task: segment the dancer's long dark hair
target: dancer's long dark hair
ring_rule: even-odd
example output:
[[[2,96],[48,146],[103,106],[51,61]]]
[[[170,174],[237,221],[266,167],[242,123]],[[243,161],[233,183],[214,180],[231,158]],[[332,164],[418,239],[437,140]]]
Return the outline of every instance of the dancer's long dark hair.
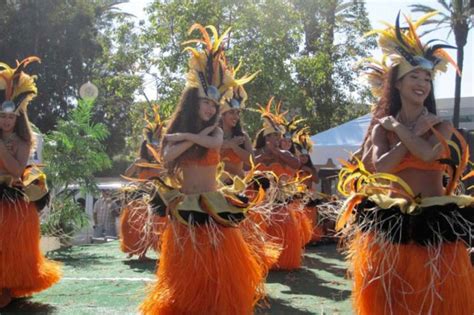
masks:
[[[197,88],[188,88],[183,91],[177,107],[173,115],[166,131],[166,134],[171,134],[181,132],[198,134],[203,129],[215,124],[219,116],[219,107],[216,103],[216,114],[208,121],[202,121],[199,117],[199,96]],[[187,150],[175,160],[168,163],[167,167],[170,172],[174,172],[179,165],[179,162],[184,159],[198,159],[203,157],[207,153],[208,149],[204,147],[195,144]],[[166,139],[162,139],[162,151],[167,144]]]
[[[311,157],[309,154],[306,154],[307,158],[308,156],[308,161],[304,164],[300,166],[304,166],[308,167],[317,173],[317,171],[314,165],[313,164]]]
[[[261,129],[257,134],[255,138],[254,144],[254,148],[255,150],[259,150],[265,147],[266,141],[264,134],[265,129]]]

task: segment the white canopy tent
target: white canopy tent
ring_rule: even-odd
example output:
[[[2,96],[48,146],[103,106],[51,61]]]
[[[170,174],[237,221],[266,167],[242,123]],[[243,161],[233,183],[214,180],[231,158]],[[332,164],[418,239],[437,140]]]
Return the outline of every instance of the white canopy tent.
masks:
[[[367,114],[345,123],[312,136],[311,139],[314,144],[311,154],[311,158],[314,165],[330,165],[331,161],[336,166],[340,166],[338,159],[347,160],[350,156],[350,154],[358,150],[362,144],[366,132],[371,120],[371,114]]]

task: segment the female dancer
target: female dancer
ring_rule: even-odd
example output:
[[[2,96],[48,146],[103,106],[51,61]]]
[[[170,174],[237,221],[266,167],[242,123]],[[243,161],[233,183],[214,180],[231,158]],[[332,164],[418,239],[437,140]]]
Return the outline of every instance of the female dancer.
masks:
[[[318,193],[315,186],[318,182],[317,171],[312,162],[310,155],[312,148],[312,144],[306,128],[304,128],[295,134],[293,138],[300,163],[300,175],[303,179],[308,191],[308,199],[304,208],[304,211],[310,221],[312,233],[310,241],[314,243],[320,241],[325,234],[324,227],[319,225],[319,220],[318,205],[323,204],[323,195]]]
[[[242,178],[244,177],[244,165],[248,166],[253,155],[251,142],[249,136],[243,131],[240,120],[241,108],[232,108],[222,105],[223,110],[221,119],[222,127],[224,134],[224,139],[221,151],[221,156],[224,163],[224,170],[233,176],[238,176]]]
[[[18,63],[16,68],[12,69],[4,63],[0,63],[0,178],[0,308],[4,307],[9,304],[12,298],[27,296],[45,289],[59,281],[61,273],[59,264],[46,259],[40,252],[40,227],[38,209],[25,192],[30,189],[23,180],[26,165],[32,148],[33,137],[27,114],[27,104],[38,92],[33,78],[22,71],[30,62],[39,61],[38,57],[29,57]]]
[[[222,179],[225,184],[232,184],[232,179],[228,176],[238,176],[242,179],[245,175],[244,169],[249,167],[251,158],[253,158],[252,145],[249,137],[242,127],[240,117],[241,113],[245,106],[248,97],[243,85],[249,82],[255,77],[256,73],[252,75],[233,82],[232,92],[232,96],[222,101],[220,110],[221,114],[221,125],[224,135],[224,140],[221,149],[221,157],[224,164],[224,169],[229,175],[225,174]],[[230,71],[232,76],[235,76],[241,64],[235,70],[231,68]]]
[[[192,48],[186,48],[192,52],[187,84],[163,140],[162,156],[170,177],[157,181],[157,188],[170,220],[162,238],[162,252],[157,273],[158,280],[141,306],[141,311],[146,314],[251,314],[255,304],[259,298],[264,275],[260,267],[243,238],[237,223],[244,218],[248,204],[244,197],[231,193],[226,188],[219,190],[216,178],[217,166],[220,160],[219,153],[223,140],[223,132],[217,125],[218,121],[219,105],[227,90],[225,84],[230,78],[226,78],[229,74],[222,61],[221,41],[214,27],[208,26],[215,36],[213,44],[205,28],[195,23],[190,32],[198,28],[204,36],[202,41],[207,49],[202,52]]]
[[[159,168],[158,159],[159,145],[163,128],[158,106],[153,106],[154,117],[153,121],[149,121],[146,114],[145,116],[146,126],[143,133],[145,138],[142,143],[140,149],[140,157],[126,170],[124,175],[128,178],[138,177],[138,184],[125,188],[125,195],[124,206],[120,218],[120,247],[123,252],[128,254],[128,259],[134,255],[138,255],[138,260],[148,260],[146,253],[151,246],[157,251],[159,250],[159,235],[167,219],[153,215],[148,207],[144,197],[151,194],[150,189],[147,184],[153,179],[160,176],[163,172]]]
[[[275,189],[276,195],[269,194],[274,200],[276,204],[272,210],[270,218],[268,219],[266,231],[270,236],[281,240],[283,249],[273,269],[279,269],[290,270],[299,268],[301,265],[303,247],[308,240],[311,234],[310,229],[310,225],[307,219],[302,213],[302,205],[297,201],[293,201],[295,194],[302,191],[300,182],[295,178],[296,172],[300,165],[298,159],[289,151],[280,149],[281,138],[285,130],[286,121],[279,110],[280,105],[277,106],[276,114],[271,113],[271,106],[274,99],[270,99],[265,108],[261,106],[260,110],[264,123],[264,127],[257,135],[255,143],[257,168],[261,171],[271,171],[278,177]]]
[[[395,25],[380,31],[379,45],[393,62],[387,74],[376,65],[370,68],[378,72],[372,74],[383,78],[383,95],[379,103],[386,114],[373,129],[371,136],[372,150],[372,163],[377,173],[371,174],[365,170],[362,162],[358,161],[357,166],[347,165],[340,175],[339,189],[346,194],[353,192],[352,197],[348,199],[338,222],[338,228],[345,227],[344,231],[349,237],[349,254],[354,282],[353,295],[355,311],[359,314],[472,314],[474,310],[474,273],[466,248],[473,225],[473,197],[454,194],[456,184],[467,162],[468,157],[464,140],[460,138],[462,153],[456,166],[451,157],[448,142],[453,132],[459,135],[448,122],[442,121],[436,116],[432,80],[436,71],[445,71],[449,56],[442,50],[446,45],[423,46],[416,33],[417,27],[436,13],[422,16],[415,24],[407,17],[408,29],[400,30],[398,16]],[[443,187],[443,175],[446,170],[450,177],[449,182]],[[446,169],[444,162],[453,167]]]

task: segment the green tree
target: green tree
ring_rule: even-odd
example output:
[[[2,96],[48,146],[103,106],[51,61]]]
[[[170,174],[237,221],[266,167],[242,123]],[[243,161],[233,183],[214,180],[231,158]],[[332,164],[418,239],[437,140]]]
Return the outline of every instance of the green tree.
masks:
[[[471,16],[472,12],[471,5],[472,1],[468,0],[453,0],[449,2],[445,0],[437,0],[444,10],[445,11],[440,12],[438,18],[432,19],[431,24],[435,24],[431,31],[437,31],[444,28],[449,28],[450,30],[448,36],[452,33],[454,33],[455,41],[457,48],[457,63],[460,70],[462,73],[464,58],[464,48],[467,42],[469,31],[473,26],[473,22]],[[455,88],[454,103],[453,124],[457,129],[459,126],[460,107],[461,93],[461,87],[462,77],[456,72]],[[432,12],[437,10],[429,6],[420,4],[416,4],[411,6],[413,12],[421,12],[425,13]]]
[[[111,162],[105,151],[104,142],[109,135],[107,128],[103,123],[94,123],[92,120],[93,102],[79,100],[76,108],[71,111],[68,119],[60,119],[57,125],[57,129],[48,133],[45,137],[44,156],[47,165],[45,169],[50,187],[59,193],[60,191],[67,192],[68,187],[73,183],[85,191],[92,192],[96,189],[94,173],[95,173],[111,166]]]
[[[93,102],[79,100],[76,108],[71,110],[67,119],[59,119],[57,129],[48,133],[45,137],[44,156],[47,165],[45,169],[52,198],[48,214],[42,225],[42,232],[49,235],[60,237],[62,241],[66,241],[78,231],[89,223],[88,215],[78,206],[73,197],[74,191],[80,190],[84,193],[93,193],[97,191],[94,174],[112,165],[105,151],[104,142],[109,135],[107,128],[104,124],[92,122]]]
[[[303,89],[305,106],[301,108],[303,117],[315,117],[309,121],[313,131],[322,131],[367,112],[370,110],[365,104],[369,103],[364,89],[359,86],[356,79],[358,74],[354,71],[353,66],[357,60],[367,56],[370,52],[369,48],[375,47],[375,42],[371,39],[364,39],[363,34],[371,29],[364,3],[363,1],[347,1],[335,0],[315,1],[294,0],[293,3],[300,14],[301,21],[305,36],[304,47],[300,57],[295,62],[298,81]]]
[[[249,0],[233,1],[214,1],[206,0],[185,2],[156,0],[147,9],[149,16],[149,26],[145,32],[143,41],[156,48],[157,53],[152,63],[157,68],[155,75],[160,104],[173,108],[184,85],[184,75],[187,70],[186,62],[189,56],[183,53],[180,43],[190,37],[186,32],[193,23],[198,22],[204,25],[212,24],[222,33],[228,26],[232,28],[226,43],[227,55],[231,63],[236,64],[242,59],[243,65],[242,73],[251,73],[261,71],[253,81],[245,86],[249,95],[248,108],[255,108],[256,103],[265,104],[272,95],[278,100],[282,100],[285,108],[289,108],[291,113],[302,115],[308,118],[313,132],[323,130],[352,117],[363,111],[368,112],[368,107],[358,106],[365,101],[358,95],[366,95],[354,82],[355,73],[351,67],[354,61],[367,55],[367,45],[373,45],[373,41],[362,39],[362,34],[370,29],[363,1],[328,1],[276,0],[254,1]],[[261,127],[260,117],[251,110],[244,114],[245,125],[252,135]]]
[[[139,39],[130,22],[130,16],[118,10],[117,5],[128,1],[120,0],[75,0],[69,1],[47,0],[38,1],[24,0],[0,0],[2,7],[0,11],[0,32],[2,36],[0,47],[2,61],[13,64],[16,58],[20,60],[29,55],[36,55],[42,59],[42,64],[33,64],[29,70],[38,75],[37,85],[39,91],[38,96],[30,106],[30,118],[44,133],[54,129],[58,119],[65,118],[74,107],[72,100],[78,97],[78,91],[81,85],[88,81],[94,82],[99,88],[100,92],[94,117],[94,121],[104,121],[111,131],[111,136],[107,144],[107,152],[112,156],[122,151],[127,128],[130,124],[126,112],[134,100],[134,96],[141,84],[140,74],[136,70],[142,56]]]

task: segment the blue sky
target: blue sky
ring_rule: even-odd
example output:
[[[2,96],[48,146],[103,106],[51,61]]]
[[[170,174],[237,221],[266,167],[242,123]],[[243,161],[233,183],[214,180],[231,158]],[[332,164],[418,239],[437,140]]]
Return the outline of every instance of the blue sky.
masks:
[[[382,27],[381,21],[385,21],[393,23],[399,10],[406,14],[410,14],[410,10],[409,5],[419,3],[441,9],[436,0],[421,0],[417,1],[399,0],[386,1],[384,0],[366,0],[366,6],[373,29]],[[474,96],[474,60],[474,30],[471,29],[467,43],[464,49],[464,63],[462,87],[462,96]],[[454,97],[454,89],[455,73],[451,68],[447,73],[439,75],[435,80],[435,93],[437,98],[449,98]],[[120,7],[123,11],[128,12],[136,16],[138,20],[147,18],[144,9],[151,0],[133,0],[128,3],[122,4]],[[450,44],[455,45],[453,34],[447,39],[448,30],[441,30],[438,32],[434,32],[426,36],[425,42],[432,38],[447,40]],[[146,87],[145,91],[149,97],[155,98],[154,90]],[[448,50],[455,61],[456,55],[455,50]],[[411,14],[413,18],[417,18],[418,14]]]

